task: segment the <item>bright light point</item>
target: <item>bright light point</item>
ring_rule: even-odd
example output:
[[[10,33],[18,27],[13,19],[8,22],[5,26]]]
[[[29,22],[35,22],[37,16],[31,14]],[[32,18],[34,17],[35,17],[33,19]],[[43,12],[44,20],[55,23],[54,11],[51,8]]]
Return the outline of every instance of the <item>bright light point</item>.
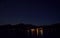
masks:
[[[38,27],[36,30],[37,32],[37,37],[38,35]]]
[[[31,29],[32,32],[36,31],[34,30],[36,29]]]
[[[41,34],[42,36],[43,34],[43,30],[40,30]]]
[[[32,36],[35,31],[35,29],[31,29],[31,30]]]

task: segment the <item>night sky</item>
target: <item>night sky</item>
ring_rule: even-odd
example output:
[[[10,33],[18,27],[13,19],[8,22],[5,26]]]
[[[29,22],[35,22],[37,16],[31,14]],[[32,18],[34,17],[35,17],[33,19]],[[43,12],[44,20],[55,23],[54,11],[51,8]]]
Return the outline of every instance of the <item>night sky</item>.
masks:
[[[14,24],[23,23],[28,24],[39,25],[52,24],[56,23],[60,23],[60,9],[59,11],[60,7],[59,1],[55,1],[55,0],[54,1],[52,0],[48,1],[50,0],[44,0],[46,1],[40,0],[21,0],[23,1],[17,0],[0,0],[0,24]]]

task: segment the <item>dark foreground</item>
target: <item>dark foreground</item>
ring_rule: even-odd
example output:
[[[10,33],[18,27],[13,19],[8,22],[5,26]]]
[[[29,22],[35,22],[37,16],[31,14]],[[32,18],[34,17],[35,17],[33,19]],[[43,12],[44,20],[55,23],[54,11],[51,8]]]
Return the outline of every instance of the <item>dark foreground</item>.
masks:
[[[28,26],[28,29],[27,26],[17,26],[19,27],[15,26],[1,26],[0,29],[0,38],[60,38],[60,25],[58,24],[57,24],[50,26],[38,27],[34,27]],[[41,35],[42,34],[38,32],[38,36],[36,31],[31,32],[32,27],[33,28],[35,29],[38,28],[43,28],[43,34]],[[24,27],[24,28],[23,29],[23,27]],[[30,31],[27,31],[28,30]]]

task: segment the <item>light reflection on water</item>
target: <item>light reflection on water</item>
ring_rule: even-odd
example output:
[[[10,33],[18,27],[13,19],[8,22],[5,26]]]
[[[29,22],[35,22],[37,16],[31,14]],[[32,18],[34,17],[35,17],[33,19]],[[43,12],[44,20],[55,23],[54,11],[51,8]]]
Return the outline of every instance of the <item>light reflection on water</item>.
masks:
[[[35,28],[37,29],[33,29],[27,30],[28,34],[29,35],[31,31],[31,35],[34,35],[34,32],[37,36],[41,35],[42,37],[43,33],[43,29],[41,28]]]

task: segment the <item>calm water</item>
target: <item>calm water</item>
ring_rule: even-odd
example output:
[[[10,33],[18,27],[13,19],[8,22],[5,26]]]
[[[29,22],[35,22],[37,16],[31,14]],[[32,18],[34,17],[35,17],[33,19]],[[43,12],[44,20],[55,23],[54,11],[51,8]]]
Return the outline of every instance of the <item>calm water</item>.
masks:
[[[50,32],[46,30],[46,31],[42,29],[31,29],[29,30],[24,30],[20,31],[19,29],[19,31],[13,30],[0,30],[0,38],[59,38],[59,36],[56,32],[54,33],[55,32]]]

